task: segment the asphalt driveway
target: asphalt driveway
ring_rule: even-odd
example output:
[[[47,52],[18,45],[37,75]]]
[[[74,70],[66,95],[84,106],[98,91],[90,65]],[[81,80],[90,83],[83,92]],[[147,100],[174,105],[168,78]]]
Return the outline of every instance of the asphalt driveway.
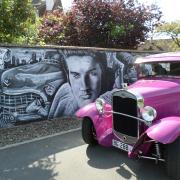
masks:
[[[148,180],[168,180],[164,170],[163,165],[155,165],[154,161],[144,160],[134,160],[128,159],[127,154],[117,149],[111,148],[105,148],[100,146],[90,147],[84,144],[81,138],[81,135],[80,130],[53,137],[50,137],[46,139],[17,146],[0,150],[0,180],[111,180],[129,179]]]

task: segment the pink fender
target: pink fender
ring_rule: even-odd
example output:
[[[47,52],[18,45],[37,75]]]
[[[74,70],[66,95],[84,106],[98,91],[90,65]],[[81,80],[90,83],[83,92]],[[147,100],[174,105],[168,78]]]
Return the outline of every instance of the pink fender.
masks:
[[[172,116],[174,117],[167,117],[160,120],[156,122],[156,123],[146,130],[146,133],[150,138],[155,140],[159,142],[164,144],[168,144],[174,142],[180,135],[180,117]]]
[[[92,121],[94,125],[96,132],[97,139],[99,143],[100,144],[106,146],[112,146],[112,117],[111,113],[106,113],[102,115],[100,115],[96,108],[96,107],[95,103],[91,103],[81,108],[81,109],[76,112],[76,116],[80,118],[87,117],[89,117]],[[111,106],[108,104],[106,104],[105,107],[105,111],[111,111]]]
[[[99,112],[97,110],[95,103],[91,103],[81,108],[76,112],[76,116],[80,118],[88,117],[93,120],[93,124],[94,122],[94,125],[97,120],[98,118],[99,120]]]

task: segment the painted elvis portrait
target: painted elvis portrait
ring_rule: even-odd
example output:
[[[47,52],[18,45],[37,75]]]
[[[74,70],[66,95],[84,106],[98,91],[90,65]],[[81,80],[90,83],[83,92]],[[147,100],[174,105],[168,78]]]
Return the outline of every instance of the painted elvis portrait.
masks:
[[[86,105],[95,101],[99,97],[114,89],[121,88],[122,82],[133,83],[138,78],[133,64],[135,59],[131,53],[123,52],[111,52],[77,49],[59,49],[27,48],[19,48],[0,48],[0,128],[9,127],[20,124],[25,122],[52,119],[64,116],[74,116],[77,110]]]

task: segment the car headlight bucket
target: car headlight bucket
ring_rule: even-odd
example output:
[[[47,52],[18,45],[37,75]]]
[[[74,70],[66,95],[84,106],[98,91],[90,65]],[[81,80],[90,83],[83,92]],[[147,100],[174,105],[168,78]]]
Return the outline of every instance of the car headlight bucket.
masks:
[[[156,118],[157,114],[156,110],[152,107],[150,106],[145,106],[145,107],[141,109],[141,113],[142,117],[146,122],[150,123],[151,122]]]
[[[142,95],[141,96],[141,92],[140,94],[139,92],[132,89],[127,90],[134,95],[135,95],[135,96],[137,100],[137,105],[139,109],[143,108],[144,106],[144,99]]]
[[[105,101],[103,100],[104,99],[98,98],[95,103],[96,107],[100,114],[103,114],[104,110]]]
[[[142,96],[138,96],[137,101],[138,108],[140,108],[140,109],[144,107],[144,98]]]

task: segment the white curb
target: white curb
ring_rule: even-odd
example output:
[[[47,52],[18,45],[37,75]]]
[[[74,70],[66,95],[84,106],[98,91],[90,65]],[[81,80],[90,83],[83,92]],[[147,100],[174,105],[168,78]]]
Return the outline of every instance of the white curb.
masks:
[[[21,142],[13,144],[2,146],[4,147],[0,147],[0,150],[2,150],[10,148],[19,146],[25,144],[34,142],[42,140],[53,137],[66,134],[74,132],[81,130],[81,128],[75,128],[77,129],[73,129],[66,131],[64,131],[50,135],[45,136],[37,138],[31,139],[33,140],[28,140]]]

